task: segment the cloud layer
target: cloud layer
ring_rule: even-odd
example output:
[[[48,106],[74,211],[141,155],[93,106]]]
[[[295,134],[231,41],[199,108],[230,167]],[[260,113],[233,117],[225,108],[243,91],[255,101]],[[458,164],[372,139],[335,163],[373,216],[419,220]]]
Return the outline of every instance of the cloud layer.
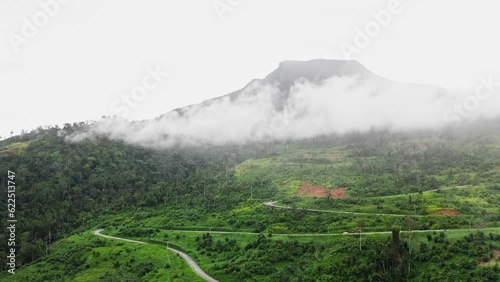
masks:
[[[297,80],[285,94],[276,84],[255,80],[236,95],[225,96],[178,111],[172,111],[156,119],[132,123],[122,118],[106,118],[93,124],[88,131],[70,136],[70,140],[76,141],[95,136],[103,136],[133,144],[150,147],[167,147],[177,144],[193,145],[203,143],[218,145],[275,139],[298,139],[330,134],[377,129],[403,130],[424,129],[435,129],[452,125],[456,126],[465,121],[473,121],[482,117],[493,118],[499,116],[500,99],[493,88],[482,87],[483,96],[476,97],[475,91],[452,91],[428,85],[396,83],[383,79],[359,79],[355,76],[349,77],[333,77],[319,82],[311,82],[304,79]],[[482,85],[478,81],[478,88]]]

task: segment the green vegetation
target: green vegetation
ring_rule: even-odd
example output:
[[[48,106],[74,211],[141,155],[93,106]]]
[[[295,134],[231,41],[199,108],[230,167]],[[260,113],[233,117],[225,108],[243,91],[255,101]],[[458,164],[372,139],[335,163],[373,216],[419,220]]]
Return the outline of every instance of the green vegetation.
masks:
[[[461,131],[404,133],[380,131],[320,137],[308,140],[254,143],[239,145],[187,147],[179,146],[163,149],[148,149],[98,137],[74,143],[65,141],[65,136],[89,126],[81,123],[39,130],[0,142],[0,172],[15,171],[17,184],[16,198],[17,217],[20,221],[17,232],[16,280],[22,281],[197,281],[198,277],[181,258],[164,248],[166,244],[186,251],[208,274],[222,281],[498,281],[500,201],[500,125],[495,123]],[[97,237],[89,231],[104,227],[106,234],[141,240],[152,244],[142,245]],[[0,255],[0,281],[12,281],[6,272],[6,250],[2,248]],[[262,204],[271,201],[290,209],[271,208]],[[6,220],[2,214],[0,227],[6,229]],[[432,230],[428,232],[398,232],[403,231]],[[307,211],[306,208],[333,212]],[[7,235],[2,233],[0,239],[5,242]],[[6,198],[2,195],[1,201],[6,207]],[[369,234],[363,232],[386,232]]]
[[[116,281],[202,281],[185,263],[181,258],[157,245],[141,245],[125,242],[102,239],[88,232],[83,234],[70,236],[55,243],[47,250],[48,254],[42,262],[27,266],[13,276],[9,281]]]
[[[415,233],[401,233],[394,229],[393,234],[363,235],[360,240],[356,233],[351,236],[323,236],[317,237],[309,235],[298,236],[226,233],[145,229],[135,230],[130,233],[120,228],[109,233],[117,235],[123,234],[127,235],[136,234],[132,238],[146,241],[152,238],[154,243],[179,247],[190,254],[199,263],[204,266],[207,272],[223,281],[234,281],[252,279],[263,281],[344,281],[345,277],[358,277],[369,272],[371,276],[365,277],[367,281],[374,280],[402,281],[410,278],[415,281],[425,281],[436,279],[440,281],[497,281],[499,268],[493,257],[500,247],[500,228],[490,229],[482,231],[458,231]]]

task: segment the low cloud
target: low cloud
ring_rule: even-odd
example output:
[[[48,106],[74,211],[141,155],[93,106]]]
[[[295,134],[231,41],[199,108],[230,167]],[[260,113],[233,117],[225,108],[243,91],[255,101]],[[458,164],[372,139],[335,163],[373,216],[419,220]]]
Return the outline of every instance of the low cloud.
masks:
[[[426,129],[436,129],[461,123],[446,117],[445,113],[451,108],[462,103],[473,91],[452,91],[429,85],[396,83],[383,79],[359,79],[355,76],[349,77],[332,77],[318,83],[299,78],[287,91],[279,88],[277,84],[256,80],[236,95],[230,95],[215,99],[177,111],[170,112],[156,119],[137,122],[132,122],[118,118],[106,118],[93,124],[86,132],[81,132],[68,137],[72,141],[101,136],[147,147],[167,147],[177,144],[195,145],[205,143],[216,145],[231,143],[242,143],[254,141],[308,138],[321,135],[378,129],[403,130]],[[481,101],[466,118],[471,121],[484,117],[495,118],[499,116],[500,96],[495,92],[485,101]]]

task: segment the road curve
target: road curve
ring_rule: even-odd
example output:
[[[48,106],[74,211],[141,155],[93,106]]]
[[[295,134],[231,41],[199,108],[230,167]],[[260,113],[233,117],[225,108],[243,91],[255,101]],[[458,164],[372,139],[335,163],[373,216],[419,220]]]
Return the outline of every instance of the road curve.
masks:
[[[413,217],[423,217],[420,215],[411,215],[393,214],[373,213],[355,212],[343,211],[323,210],[315,209],[299,208],[295,208],[287,206],[283,206],[275,205],[276,201],[271,201],[262,203],[266,206],[274,208],[287,209],[291,210],[293,209],[307,211],[313,212],[332,213],[344,214],[361,215],[383,216],[402,217],[410,216]]]
[[[219,281],[213,278],[204,272],[196,263],[190,256],[185,253],[178,250],[167,247],[167,249],[171,251],[176,253],[187,262],[191,269],[199,276],[207,281],[212,282],[219,282]],[[128,239],[112,236],[101,234],[101,232],[105,229],[99,229],[92,232],[94,233],[92,234],[106,238],[119,240],[129,242],[141,244],[148,244],[148,243],[140,241]]]
[[[217,282],[219,281],[215,279],[210,276],[203,271],[190,256],[185,253],[178,250],[174,249],[168,247],[167,249],[176,253],[182,257],[197,274],[204,279],[210,282]]]
[[[359,235],[359,234],[363,235],[384,234],[392,234],[392,231],[373,231],[369,232],[353,232],[331,233],[273,233],[273,235],[301,237],[331,236],[348,236]],[[235,234],[254,235],[258,235],[263,233],[251,232],[225,231],[210,231],[212,232],[205,231],[187,230],[165,229],[168,231],[182,232],[189,233],[199,233],[222,234]],[[432,229],[430,230],[413,230],[409,231],[401,230],[400,233],[418,233],[441,232],[445,232],[445,229]],[[450,231],[459,230],[463,230],[461,229],[446,229]]]
[[[344,211],[322,210],[315,209],[299,208],[295,208],[297,210],[301,210],[314,212],[331,213],[345,214],[360,215],[376,215],[383,216],[404,217],[408,216],[415,217],[424,217],[421,215],[414,215],[392,214],[374,213],[354,212]],[[430,190],[424,191],[424,193],[455,189],[456,188],[464,188],[472,186],[470,185],[462,185],[460,186],[454,186],[441,188]],[[270,201],[268,202],[264,202],[263,204],[268,207],[286,209],[295,209],[292,207],[275,205],[276,201]],[[419,194],[416,192],[414,193],[402,194],[387,196],[389,197],[405,195]]]
[[[92,232],[94,233],[92,234],[106,238],[119,240],[129,242],[143,244],[147,244],[146,242],[138,241],[129,239],[121,238],[116,237],[102,234],[99,232],[101,232],[105,229],[99,229]]]

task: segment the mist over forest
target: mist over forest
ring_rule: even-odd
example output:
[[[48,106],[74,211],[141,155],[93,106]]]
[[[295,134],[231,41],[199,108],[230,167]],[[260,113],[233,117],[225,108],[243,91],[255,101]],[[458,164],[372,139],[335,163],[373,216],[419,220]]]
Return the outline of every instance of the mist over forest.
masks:
[[[80,140],[94,136],[106,136],[110,138],[148,147],[166,147],[178,144],[192,145],[201,144],[224,145],[269,140],[303,139],[325,135],[376,130],[404,131],[455,128],[478,121],[498,118],[500,114],[500,95],[495,95],[495,82],[478,81],[478,87],[474,90],[445,89],[437,86],[411,83],[395,82],[374,74],[355,61],[311,60],[313,61],[285,61],[273,72],[263,79],[255,79],[243,88],[230,94],[194,105],[172,111],[152,120],[130,122],[118,117],[108,117],[94,123],[88,132],[69,135],[68,140]]]

